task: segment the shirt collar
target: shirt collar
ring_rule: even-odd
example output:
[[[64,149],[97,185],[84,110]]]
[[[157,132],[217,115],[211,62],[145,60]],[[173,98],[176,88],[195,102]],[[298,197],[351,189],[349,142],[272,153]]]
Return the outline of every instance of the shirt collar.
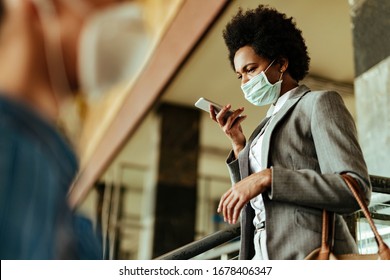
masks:
[[[279,111],[294,92],[298,89],[298,86],[290,90],[278,98],[278,99],[275,104],[272,104],[269,109],[267,113],[267,117],[270,117],[274,115]]]

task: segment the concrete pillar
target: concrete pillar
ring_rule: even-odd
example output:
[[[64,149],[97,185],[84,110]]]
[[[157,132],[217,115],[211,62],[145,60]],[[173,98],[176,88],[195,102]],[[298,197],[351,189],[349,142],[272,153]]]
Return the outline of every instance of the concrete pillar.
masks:
[[[161,121],[160,156],[159,161],[156,198],[155,219],[153,250],[153,257],[157,257],[177,248],[193,241],[195,234],[195,218],[196,208],[199,143],[199,129],[200,115],[199,110],[168,104],[163,104],[159,110]]]
[[[352,19],[352,23],[354,47],[355,73],[355,88],[356,102],[357,122],[359,139],[368,166],[369,174],[390,177],[390,162],[389,158],[390,152],[390,55],[390,1],[386,0],[349,0]]]

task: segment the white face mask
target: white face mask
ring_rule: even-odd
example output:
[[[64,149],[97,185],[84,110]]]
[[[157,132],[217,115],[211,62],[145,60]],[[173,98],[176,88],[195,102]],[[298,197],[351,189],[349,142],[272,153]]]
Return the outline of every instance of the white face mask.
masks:
[[[140,7],[133,3],[122,3],[105,9],[99,12],[86,22],[81,34],[80,33],[79,66],[79,74],[81,90],[87,96],[89,100],[96,99],[112,87],[127,80],[130,81],[140,69],[146,59],[151,46],[151,41],[142,18]]]
[[[257,75],[240,87],[244,93],[245,97],[248,101],[254,105],[258,106],[262,106],[270,104],[276,102],[280,95],[282,79],[282,73],[279,79],[279,81],[274,84],[272,84],[269,82],[265,73],[275,60],[270,63],[270,64],[266,69]]]
[[[84,23],[84,26],[80,33],[80,41],[78,59],[78,75],[81,91],[86,95],[88,100],[95,99],[112,87],[117,84],[133,78],[145,61],[152,45],[152,41],[141,14],[141,7],[134,3],[122,3],[110,6],[99,11]],[[45,33],[45,50],[50,78],[54,88],[70,91],[70,87],[67,78],[60,35],[60,20],[53,21],[53,17],[58,18],[57,12],[51,0],[33,0],[36,4],[37,10],[44,25],[51,25],[50,33]],[[87,11],[91,8],[88,3],[81,0],[62,0],[81,13]]]

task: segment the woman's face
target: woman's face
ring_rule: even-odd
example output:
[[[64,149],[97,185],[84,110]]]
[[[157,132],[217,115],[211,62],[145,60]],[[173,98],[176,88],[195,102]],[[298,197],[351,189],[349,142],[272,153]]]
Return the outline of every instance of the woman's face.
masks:
[[[265,73],[270,83],[273,84],[279,80],[280,76],[280,66],[275,61],[267,70],[267,68],[272,61],[261,56],[257,55],[251,46],[244,46],[238,50],[235,54],[234,59],[234,63],[235,69],[238,79],[241,79],[241,86],[247,82],[262,71],[268,70]]]

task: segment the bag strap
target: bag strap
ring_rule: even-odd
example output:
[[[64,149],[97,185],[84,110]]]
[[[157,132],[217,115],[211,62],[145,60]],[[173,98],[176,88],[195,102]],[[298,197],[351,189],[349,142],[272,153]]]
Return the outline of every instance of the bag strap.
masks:
[[[322,215],[322,228],[321,245],[320,250],[319,250],[317,259],[320,260],[328,260],[329,258],[331,247],[330,248],[329,228],[329,216],[328,212],[324,209]]]
[[[390,250],[389,248],[383,240],[377,229],[373,220],[371,216],[366,202],[362,195],[359,187],[358,184],[355,179],[354,179],[350,176],[346,174],[342,174],[342,176],[344,180],[354,196],[358,203],[373,232],[374,233],[376,242],[378,246],[378,254],[381,260],[389,260],[390,258]]]
[[[358,203],[374,234],[376,242],[378,246],[378,254],[380,259],[385,260],[390,260],[390,249],[383,240],[379,233],[369,212],[367,204],[364,199],[357,182],[351,176],[346,174],[341,174],[342,177]],[[329,259],[329,256],[333,246],[334,234],[335,227],[334,223],[335,221],[335,217],[330,218],[328,212],[324,208],[323,212],[322,231],[321,243],[321,247],[319,252],[318,259],[323,260]]]

